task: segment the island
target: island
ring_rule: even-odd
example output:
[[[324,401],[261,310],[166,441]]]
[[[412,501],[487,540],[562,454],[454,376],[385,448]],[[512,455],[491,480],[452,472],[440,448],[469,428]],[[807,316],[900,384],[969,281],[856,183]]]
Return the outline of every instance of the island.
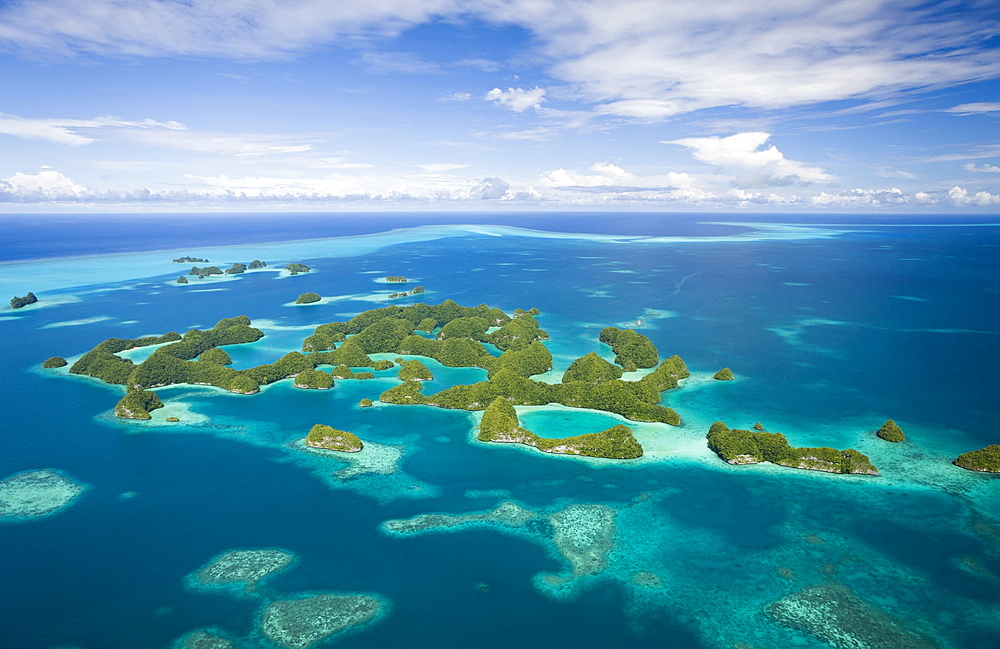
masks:
[[[388,295],[388,299],[392,299],[411,296],[426,292],[424,286],[419,285],[410,291],[398,292],[394,292]]]
[[[250,270],[254,270],[264,268],[267,266],[266,262],[259,260],[255,259],[249,263],[248,267]]]
[[[644,450],[633,436],[630,427],[618,425],[604,431],[563,438],[543,438],[521,427],[515,409],[505,397],[497,397],[484,411],[480,422],[478,439],[485,442],[516,443],[530,446],[547,453],[577,455],[614,459],[634,459],[642,456]]]
[[[403,360],[398,375],[399,379],[405,381],[425,381],[432,380],[433,376],[430,370],[422,363],[416,359]]]
[[[187,275],[196,276],[200,279],[207,276],[218,275],[222,275],[224,274],[222,270],[216,266],[211,266],[199,268],[195,265]]]
[[[209,259],[187,256],[173,259],[173,263],[209,263]]]
[[[47,359],[42,363],[42,367],[48,369],[63,367],[67,365],[68,361],[62,357],[54,356]]]
[[[230,275],[237,274],[241,274],[247,271],[247,265],[240,262],[234,262],[231,267],[225,270],[225,273]]]
[[[295,300],[295,304],[310,304],[318,302],[323,298],[320,295],[314,292],[307,292],[302,294]]]
[[[620,329],[616,327],[607,327],[600,332],[599,341],[611,345],[612,350],[615,354],[615,363],[621,365],[626,372],[631,372],[641,368],[650,368],[655,367],[658,361],[658,352],[647,337],[631,329]]]
[[[885,422],[876,432],[877,437],[890,442],[899,442],[904,441],[905,437],[904,433],[902,430],[894,420],[890,419]]]
[[[409,280],[404,276],[387,276],[385,279],[386,282],[393,283],[405,283]]]
[[[717,380],[724,381],[734,380],[734,375],[730,368],[726,367],[718,371],[713,375],[713,379]]]
[[[300,263],[289,263],[285,268],[285,270],[289,271],[290,275],[296,275],[300,273],[307,273],[311,271],[310,267],[304,264]]]
[[[878,475],[878,471],[871,463],[868,457],[854,449],[840,450],[826,447],[812,448],[805,447],[801,448],[791,447],[783,434],[735,429],[729,429],[724,422],[717,421],[710,427],[707,438],[709,448],[728,464],[741,465],[767,462],[787,467],[841,474],[855,474]]]
[[[331,373],[313,369],[305,369],[298,373],[295,377],[293,385],[297,388],[326,390],[331,389],[334,385],[334,380]]]
[[[305,440],[305,444],[310,447],[343,452],[360,452],[363,447],[362,441],[355,435],[349,432],[336,429],[324,424],[316,424],[310,430]]]
[[[952,463],[966,470],[995,473],[1000,472],[1000,445],[996,444],[992,444],[978,450],[965,453],[957,457]]]
[[[116,417],[130,419],[148,420],[151,419],[150,411],[163,407],[163,403],[155,392],[144,390],[132,390],[125,394],[115,407],[114,412]]]
[[[14,296],[10,301],[11,307],[14,309],[22,308],[28,305],[36,303],[39,301],[33,292],[29,292],[26,296],[20,297]]]
[[[374,360],[369,354],[390,353],[431,358],[448,366],[486,369],[486,380],[466,385],[456,385],[435,394],[423,395],[423,381],[403,379],[400,384],[383,392],[379,398],[384,403],[482,411],[500,395],[514,405],[544,405],[553,403],[614,413],[632,420],[680,425],[680,417],[673,409],[660,405],[661,394],[690,374],[681,357],[672,356],[637,381],[621,380],[621,369],[591,353],[574,361],[573,368],[561,383],[549,383],[530,379],[552,368],[552,355],[541,342],[549,337],[536,321],[537,310],[515,309],[513,317],[485,304],[468,308],[449,299],[438,305],[389,306],[365,311],[348,321],[321,324],[302,342],[303,353],[291,352],[269,364],[238,370],[226,366],[227,356],[209,350],[228,345],[253,343],[265,335],[245,316],[221,319],[214,328],[133,339],[112,338],[102,342],[72,365],[69,373],[86,375],[133,390],[148,390],[173,384],[207,384],[239,394],[255,394],[264,386],[328,365],[334,379],[372,380],[374,372],[393,366],[385,359]],[[628,336],[630,346],[647,350],[644,364],[659,354],[646,337],[634,332]],[[160,346],[141,363],[119,356],[120,352],[148,345]],[[432,322],[441,327],[436,337],[419,336],[417,326]],[[300,387],[312,387],[326,378],[308,372],[298,381]],[[407,365],[415,379],[428,376],[416,364]],[[501,352],[497,357],[483,345],[491,344]]]
[[[358,403],[359,407],[365,408],[372,407],[373,403],[371,399],[367,398],[363,398]]]
[[[186,277],[182,275],[175,281],[179,284],[187,284],[190,282],[189,281]]]

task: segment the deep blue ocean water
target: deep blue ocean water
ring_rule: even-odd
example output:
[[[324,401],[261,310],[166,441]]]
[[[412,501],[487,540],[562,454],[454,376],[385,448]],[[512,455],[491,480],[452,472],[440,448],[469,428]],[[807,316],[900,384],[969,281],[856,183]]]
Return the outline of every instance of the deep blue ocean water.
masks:
[[[328,642],[338,647],[623,647],[720,648],[829,647],[814,636],[777,625],[765,614],[770,603],[817,584],[840,582],[873,607],[953,649],[1000,647],[1000,477],[963,471],[949,463],[957,454],[999,442],[1000,385],[991,375],[1000,357],[1000,228],[981,219],[827,218],[827,225],[800,217],[753,218],[782,227],[761,227],[729,215],[370,215],[26,216],[0,218],[0,284],[17,296],[35,290],[39,305],[0,313],[5,412],[0,479],[27,470],[52,469],[88,488],[73,504],[48,517],[0,524],[0,646],[30,649],[168,647],[191,630],[211,627],[243,647],[271,647],[256,630],[260,610],[270,601],[311,592],[375,593],[391,603],[383,619]],[[398,383],[393,370],[367,382],[341,381],[327,392],[295,390],[285,380],[249,397],[191,385],[157,390],[181,423],[116,421],[110,414],[121,390],[39,366],[47,356],[77,357],[104,339],[210,327],[220,318],[247,314],[267,335],[255,344],[228,348],[236,367],[250,367],[297,349],[313,327],[386,304],[390,286],[375,281],[390,274],[408,276],[428,288],[421,301],[539,309],[558,376],[572,360],[593,350],[612,358],[596,338],[604,326],[633,326],[651,339],[662,355],[682,355],[694,376],[663,397],[685,423],[633,426],[648,454],[639,462],[588,461],[472,442],[476,418],[462,411],[383,405],[361,410],[356,404]],[[431,512],[482,513],[507,500],[544,514],[575,504],[603,504],[615,509],[614,543],[603,570],[552,589],[538,576],[568,569],[544,529],[533,536],[485,525],[399,537],[383,533],[381,523]],[[859,449],[882,471],[879,477],[839,476],[762,465],[730,468],[706,449],[703,435],[716,419],[744,429],[759,420],[797,445]],[[283,548],[298,557],[295,566],[270,578],[254,598],[192,589],[184,578],[222,552],[239,548]],[[260,271],[228,281],[174,282],[191,265],[169,263],[181,255],[207,256],[220,267],[261,257],[273,268],[304,261],[315,270],[293,278]],[[354,431],[368,444],[361,466],[293,447],[314,422]],[[615,418],[552,410],[524,415],[546,437],[593,432]],[[484,373],[427,363],[435,375],[425,393],[481,379]],[[909,439],[893,446],[872,433],[889,417],[899,421]],[[305,308],[289,305],[305,290],[338,299]],[[727,365],[739,380],[722,383],[709,377]],[[636,582],[639,573],[656,575],[655,586]],[[451,222],[484,227],[449,230]]]

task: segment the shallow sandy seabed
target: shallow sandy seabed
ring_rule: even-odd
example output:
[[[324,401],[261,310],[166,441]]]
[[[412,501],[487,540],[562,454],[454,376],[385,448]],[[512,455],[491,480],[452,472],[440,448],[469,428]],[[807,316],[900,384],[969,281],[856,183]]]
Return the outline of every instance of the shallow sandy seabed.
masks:
[[[53,514],[72,504],[85,488],[51,470],[37,470],[15,474],[0,482],[0,520],[12,520],[36,518]]]
[[[232,641],[225,637],[218,635],[208,630],[198,629],[179,638],[172,644],[172,649],[234,649],[235,645]]]

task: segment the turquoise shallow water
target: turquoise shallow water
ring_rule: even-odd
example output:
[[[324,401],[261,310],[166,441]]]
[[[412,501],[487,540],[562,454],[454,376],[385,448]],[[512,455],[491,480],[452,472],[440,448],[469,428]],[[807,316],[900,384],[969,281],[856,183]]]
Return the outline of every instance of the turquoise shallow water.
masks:
[[[280,221],[238,241],[215,229],[164,221],[200,246],[156,253],[125,237],[121,256],[75,259],[62,256],[101,252],[117,226],[96,218],[85,235],[58,229],[50,229],[43,255],[54,259],[0,265],[0,285],[12,294],[38,293],[39,305],[0,313],[7,417],[0,477],[48,468],[86,488],[64,509],[40,518],[0,523],[0,607],[6,620],[3,645],[29,649],[167,647],[194,629],[210,629],[241,647],[274,647],[257,627],[267,603],[311,592],[370,593],[387,601],[385,612],[368,626],[328,640],[340,647],[507,647],[512,646],[721,648],[840,647],[828,637],[778,624],[767,613],[772,603],[817,585],[842,584],[866,605],[849,621],[870,626],[884,615],[941,647],[994,647],[1000,628],[1000,477],[967,472],[949,464],[957,454],[1000,441],[996,429],[1000,388],[986,370],[1000,357],[996,314],[1000,312],[999,227],[896,224],[719,226],[666,218],[635,223],[622,219],[616,236],[613,219],[548,222],[538,231],[486,224],[405,229],[392,234],[274,244]],[[47,356],[77,356],[108,337],[132,337],[211,326],[219,318],[247,314],[267,335],[255,344],[227,348],[237,367],[251,367],[298,348],[313,327],[386,304],[392,288],[373,280],[393,273],[420,279],[425,301],[540,309],[557,380],[573,359],[592,351],[614,357],[596,338],[607,325],[637,327],[666,355],[680,354],[693,376],[663,398],[682,415],[682,426],[629,423],[647,454],[625,463],[550,456],[524,447],[477,443],[474,414],[416,406],[356,406],[398,382],[392,369],[369,381],[338,381],[333,391],[298,391],[286,380],[248,397],[192,385],[158,390],[166,405],[149,423],[116,421],[111,415],[119,389],[39,367]],[[798,446],[854,447],[871,457],[881,476],[837,476],[764,465],[731,468],[705,447],[706,428],[720,418],[735,428],[760,422]],[[220,553],[235,549],[282,548],[297,559],[250,594],[193,588],[187,577]],[[608,415],[551,408],[523,408],[522,425],[547,438],[593,432],[623,421]],[[173,282],[187,267],[169,261],[187,253],[221,264],[265,258],[270,269],[226,281]],[[367,448],[353,457],[309,452],[298,443],[313,423],[327,423],[359,434]],[[485,372],[425,362],[434,375],[424,393],[483,379]],[[404,535],[387,534],[384,522],[412,520],[429,512],[467,517]],[[909,440],[894,446],[872,433],[888,417],[898,420]],[[519,526],[484,514],[507,501],[530,512]],[[310,274],[286,278],[275,270],[296,260],[314,267]],[[305,290],[333,298],[304,308],[288,305]],[[738,380],[718,383],[710,375],[728,365]]]

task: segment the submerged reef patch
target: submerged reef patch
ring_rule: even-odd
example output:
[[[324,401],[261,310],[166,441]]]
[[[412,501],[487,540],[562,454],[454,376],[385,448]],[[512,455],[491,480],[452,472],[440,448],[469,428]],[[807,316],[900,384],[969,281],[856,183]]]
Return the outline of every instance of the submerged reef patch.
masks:
[[[605,569],[607,555],[614,543],[615,519],[615,510],[608,506],[597,504],[576,504],[567,507],[549,516],[553,531],[553,539],[560,554],[568,560],[572,567],[572,577],[595,574]]]
[[[0,520],[21,520],[41,517],[53,514],[71,505],[83,491],[84,487],[50,470],[36,470],[14,474],[0,482]]]
[[[287,568],[292,564],[295,558],[292,553],[277,549],[229,550],[219,555],[191,576],[189,581],[197,588],[223,588],[227,589],[240,588],[245,592],[252,592],[262,579]]]
[[[235,645],[230,639],[216,634],[212,631],[202,629],[198,629],[179,638],[172,644],[172,649],[234,649]]]
[[[423,532],[461,527],[476,523],[501,525],[507,527],[522,527],[530,520],[537,518],[537,514],[513,502],[504,502],[491,511],[479,513],[459,514],[421,514],[409,519],[389,520],[382,524],[383,529],[392,534],[418,534]]]
[[[825,643],[841,649],[936,649],[939,645],[929,638],[907,626],[903,622],[860,598],[845,586],[834,582],[808,587],[770,605],[767,610],[768,615],[779,624],[808,634]]]
[[[327,593],[295,599],[275,601],[268,605],[261,615],[260,632],[277,645],[291,649],[307,649],[333,635],[372,621],[383,608],[383,603],[379,598],[368,595],[355,595]]]

